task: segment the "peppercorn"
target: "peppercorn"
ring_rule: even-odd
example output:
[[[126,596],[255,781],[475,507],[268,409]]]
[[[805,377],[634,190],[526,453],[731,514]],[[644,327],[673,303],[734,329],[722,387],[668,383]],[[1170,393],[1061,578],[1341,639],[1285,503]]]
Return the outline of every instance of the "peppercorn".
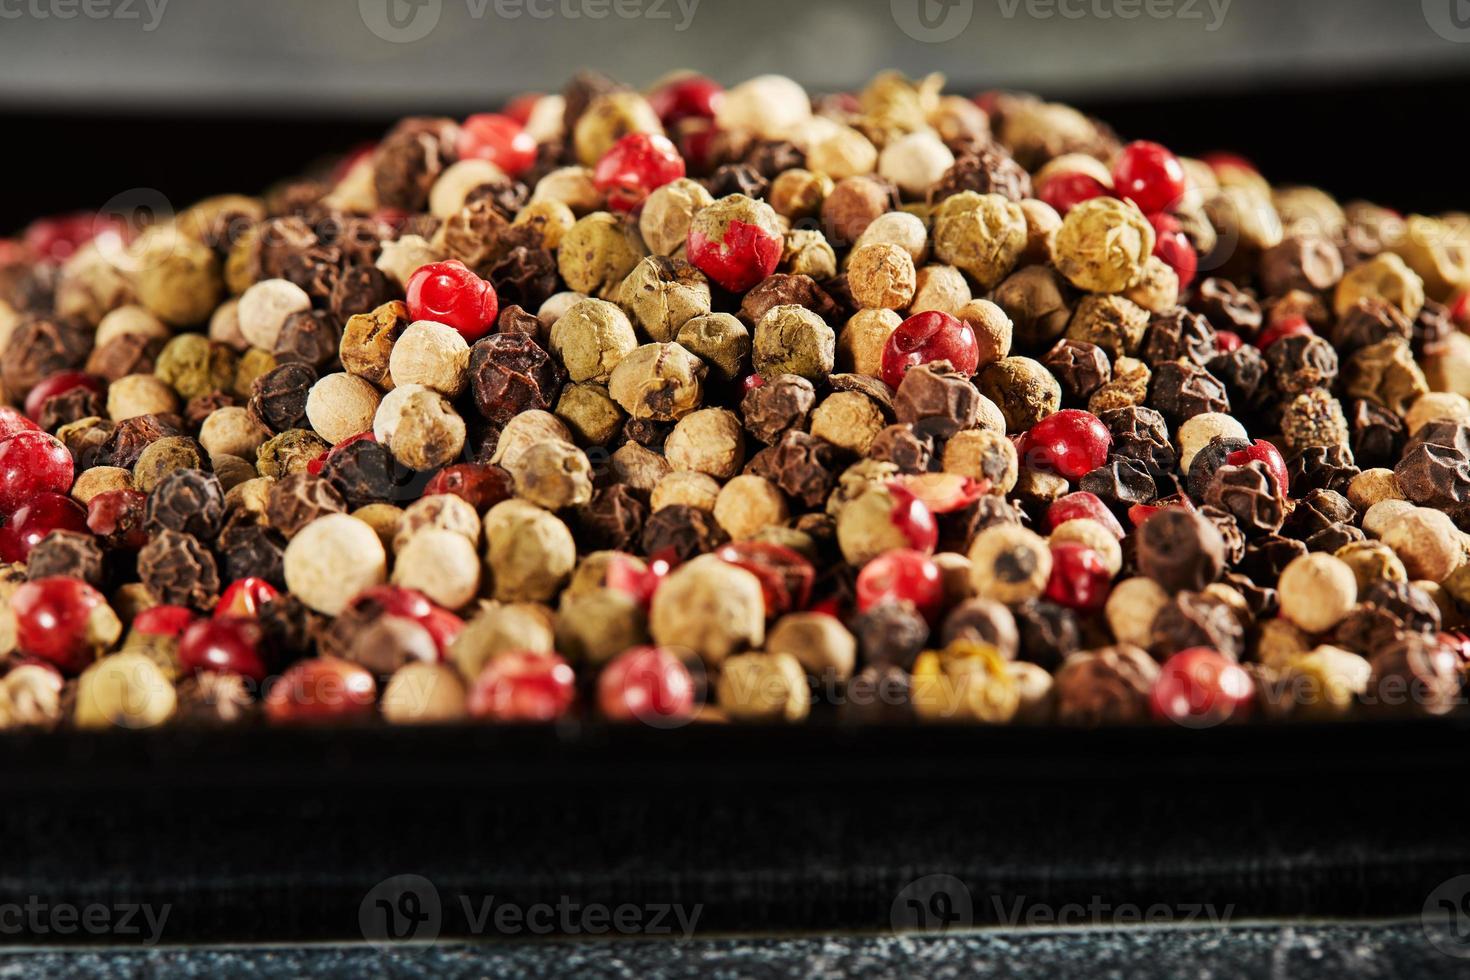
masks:
[[[620,285],[643,257],[642,243],[619,218],[609,212],[595,212],[578,220],[565,234],[558,252],[558,269],[567,286],[576,291],[609,299],[615,298]]]
[[[396,552],[402,549],[413,536],[425,529],[447,530],[460,535],[472,545],[480,544],[482,522],[473,505],[453,494],[431,494],[418,499],[400,512],[392,537],[392,549]]]
[[[1153,227],[1134,204],[1109,197],[1097,197],[1082,202],[1067,212],[1053,242],[1057,269],[1077,288],[1098,293],[1117,293],[1135,284],[1141,277],[1146,260],[1153,251],[1156,238]]]
[[[1055,377],[1040,363],[1028,357],[1006,357],[982,368],[978,378],[980,392],[1001,408],[1008,430],[1014,433],[1026,431],[1043,418],[1059,410],[1061,402],[1061,388]]]
[[[263,443],[257,451],[256,469],[263,476],[278,478],[306,469],[309,463],[331,448],[325,441],[309,430],[291,427]],[[139,482],[139,489],[145,488]]]
[[[649,419],[659,421],[675,421],[697,408],[703,398],[703,379],[706,369],[703,362],[677,343],[655,344],[642,345],[630,352],[617,363],[609,378],[609,393],[622,409],[635,419]]]
[[[465,443],[466,429],[464,421],[441,393],[416,384],[405,384],[395,388],[382,399],[373,421],[373,432],[378,442],[388,448],[395,460],[413,469],[428,470],[448,463],[460,455]]]
[[[1344,274],[1335,289],[1332,304],[1336,316],[1343,317],[1363,297],[1376,297],[1392,303],[1410,322],[1418,315],[1425,301],[1423,281],[1399,256],[1391,253],[1383,253],[1353,267]]]
[[[963,638],[950,643],[941,651],[925,651],[914,662],[911,700],[920,719],[934,721],[971,721],[1002,723],[1010,721],[1018,710],[1020,693],[1015,677],[1009,670],[1006,662],[993,646]]]
[[[678,256],[683,250],[694,213],[712,203],[714,199],[702,185],[686,178],[679,178],[654,190],[645,200],[638,221],[639,230],[646,246],[655,255]]]
[[[744,324],[734,316],[724,313],[706,313],[687,320],[679,329],[675,338],[677,342],[712,367],[723,380],[732,381],[741,374],[751,350],[750,333]]]

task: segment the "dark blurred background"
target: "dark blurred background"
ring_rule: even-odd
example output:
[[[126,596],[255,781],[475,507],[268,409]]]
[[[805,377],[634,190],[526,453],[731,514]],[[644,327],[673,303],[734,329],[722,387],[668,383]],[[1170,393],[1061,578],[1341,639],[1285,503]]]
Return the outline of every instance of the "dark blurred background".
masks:
[[[728,84],[765,71],[789,74],[816,92],[856,88],[878,69],[945,73],[951,90],[968,94],[991,86],[1032,90],[1098,112],[1126,137],[1155,137],[1183,154],[1228,148],[1251,156],[1274,181],[1314,182],[1344,197],[1365,196],[1405,210],[1460,207],[1461,133],[1470,86],[1470,1],[1452,0],[590,0],[0,0],[0,119],[9,138],[5,169],[12,189],[0,199],[0,234],[41,213],[98,206],[116,193],[139,187],[157,188],[177,206],[220,190],[254,191],[328,153],[373,138],[401,113],[484,111],[520,90],[555,91],[574,70],[587,66],[639,85],[677,68],[696,67]]]

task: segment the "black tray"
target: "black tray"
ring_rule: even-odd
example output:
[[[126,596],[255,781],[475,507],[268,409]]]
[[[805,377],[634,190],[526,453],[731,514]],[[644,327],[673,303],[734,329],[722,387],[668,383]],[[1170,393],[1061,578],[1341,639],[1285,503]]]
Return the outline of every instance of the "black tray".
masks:
[[[1076,730],[972,727],[850,728],[820,722],[791,728],[697,725],[674,731],[609,726],[381,728],[16,735],[0,739],[0,903],[169,905],[164,942],[377,938],[376,900],[405,910],[394,875],[421,875],[442,907],[432,931],[442,936],[535,934],[531,926],[477,927],[461,902],[566,905],[698,906],[698,934],[759,930],[883,930],[921,925],[1043,924],[1058,912],[1103,920],[1162,905],[1166,919],[1411,915],[1441,882],[1470,870],[1470,835],[1464,834],[1466,719],[1325,725],[1256,724],[1202,731],[1165,727]],[[142,941],[147,935],[58,935],[0,924],[5,941]]]

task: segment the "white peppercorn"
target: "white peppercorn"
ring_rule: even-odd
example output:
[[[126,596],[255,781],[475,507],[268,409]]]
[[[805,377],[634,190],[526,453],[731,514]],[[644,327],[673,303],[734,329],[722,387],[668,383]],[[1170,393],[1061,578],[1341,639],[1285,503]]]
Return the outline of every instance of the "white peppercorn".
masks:
[[[751,572],[723,561],[713,555],[701,555],[675,568],[655,593],[650,611],[650,633],[659,645],[693,650],[711,665],[716,665],[742,650],[761,646],[765,637],[765,608],[760,582]]]
[[[273,350],[286,320],[293,314],[311,309],[311,299],[303,288],[285,279],[268,279],[256,283],[249,287],[240,298],[237,310],[240,332],[253,347],[268,351]]]
[[[394,508],[396,519],[391,531],[392,548],[395,553],[405,548],[414,535],[426,529],[446,530],[458,534],[473,546],[479,546],[482,522],[474,506],[459,496],[452,494],[432,494],[420,498],[402,509]]]
[[[664,455],[675,470],[689,470],[706,473],[719,479],[729,478],[739,471],[744,461],[744,445],[743,430],[739,416],[726,409],[711,408],[695,411],[681,419],[667,437],[664,447]]]
[[[485,556],[494,597],[502,601],[546,601],[553,597],[573,570],[576,560],[576,543],[566,524],[549,512],[528,502],[514,498],[497,504],[484,517]]]
[[[207,415],[200,427],[199,442],[211,456],[221,454],[254,459],[259,446],[270,434],[252,419],[245,408],[236,406],[223,406]]]
[[[453,399],[463,392],[467,383],[470,352],[466,339],[459,331],[447,325],[431,321],[417,321],[408,325],[393,343],[389,360],[389,373],[395,386],[420,385],[438,392]]]
[[[466,435],[465,423],[444,396],[421,385],[398,386],[381,400],[373,421],[373,430],[377,441],[386,447],[397,461],[412,469],[427,470],[449,463],[458,457],[463,449]]]
[[[506,468],[513,478],[516,496],[547,510],[554,511],[586,504],[591,500],[593,490],[591,465],[585,453],[574,445],[559,439],[535,444],[519,454]]]
[[[882,377],[882,354],[888,338],[903,320],[895,311],[884,309],[865,309],[859,311],[848,320],[835,342],[835,361],[839,370],[874,377]]]
[[[92,498],[102,493],[113,490],[133,488],[132,474],[130,470],[114,466],[98,466],[89,468],[78,473],[69,494],[76,500],[84,505],[88,504]]]
[[[591,168],[577,166],[568,166],[552,170],[539,180],[532,192],[529,203],[538,204],[544,201],[557,201],[567,206],[575,215],[582,216],[599,209],[605,205],[604,195],[597,189]]]
[[[713,511],[721,490],[719,481],[704,473],[695,471],[677,470],[666,474],[652,489],[650,500],[650,509],[656,511],[666,506],[679,505],[691,506],[709,512]]]
[[[769,722],[774,721],[797,722],[806,718],[810,710],[811,693],[805,673],[799,661],[788,653],[748,653],[730,657],[725,661],[717,686],[717,703],[731,720]]]
[[[773,306],[757,323],[754,334],[752,353],[755,370],[763,376],[787,373],[799,375],[813,381],[823,380],[833,369],[835,354],[835,334],[820,316],[804,307],[792,303]]]
[[[334,616],[339,614],[353,597],[366,588],[384,583],[386,579],[386,554],[377,533],[366,523],[345,514],[330,514],[319,518],[298,531],[285,548],[284,573],[288,590],[309,607],[319,612]]]
[[[567,656],[596,665],[605,663],[624,651],[647,643],[646,615],[638,601],[624,591],[605,587],[599,587],[576,593],[569,591],[563,593],[556,621],[557,650]]]
[[[1338,558],[1322,553],[1313,553],[1296,558],[1282,571],[1278,585],[1282,614],[1307,633],[1321,633],[1332,628],[1348,614],[1357,602],[1357,581],[1352,569]]]
[[[795,612],[784,615],[775,622],[768,634],[765,647],[767,654],[789,654],[798,661],[809,675],[824,679],[847,680],[851,675],[856,664],[857,643],[852,634],[834,616],[813,612]]]
[[[947,265],[926,265],[917,270],[915,291],[908,309],[910,315],[935,310],[958,316],[960,311],[973,301],[968,282],[957,268]]]
[[[380,703],[380,709],[385,719],[394,724],[431,724],[457,721],[466,717],[466,689],[463,681],[453,667],[443,664],[414,661],[402,666],[393,674],[385,688]]]
[[[316,381],[309,391],[305,408],[307,418],[314,430],[330,443],[335,444],[354,435],[372,430],[381,399],[378,391],[371,383],[356,375],[340,372],[326,375]]]
[[[1104,609],[1104,615],[1116,641],[1144,648],[1152,645],[1152,624],[1159,611],[1169,604],[1169,595],[1158,583],[1149,577],[1138,576],[1118,582],[1108,596]]]
[[[954,155],[933,131],[922,130],[904,135],[886,145],[879,157],[878,170],[880,175],[897,186],[907,198],[921,198],[932,185],[938,182],[955,162]]]
[[[401,288],[405,288],[413,273],[420,267],[440,261],[444,258],[443,253],[422,236],[409,234],[401,236],[395,240],[383,242],[375,267]]]
[[[1438,510],[1411,506],[1382,528],[1380,539],[1395,551],[1412,579],[1422,579],[1438,583],[1443,582],[1467,560],[1461,533],[1447,513]],[[1386,501],[1375,506],[1374,510],[1394,502]],[[1365,529],[1368,522],[1365,515]]]
[[[1011,351],[1013,336],[1013,323],[1003,309],[993,302],[985,299],[972,299],[953,313],[957,318],[970,325],[975,334],[979,353],[977,370],[1008,357]]]
[[[108,386],[106,406],[109,418],[115,422],[144,415],[172,413],[179,409],[178,396],[172,387],[154,374],[133,374],[120,378]]]
[[[87,668],[78,680],[73,720],[78,728],[102,729],[114,726],[133,729],[154,727],[167,721],[174,713],[177,702],[175,688],[153,660],[141,652],[119,652],[103,658]]]
[[[912,302],[916,286],[916,272],[913,260],[907,251],[899,245],[881,242],[875,242],[854,248],[850,255],[847,268],[849,289],[854,301],[865,308],[904,309]]]
[[[871,222],[854,243],[849,256],[849,269],[852,257],[861,248],[870,244],[890,244],[902,248],[916,265],[924,260],[928,251],[928,231],[923,222],[918,216],[904,211],[891,211],[880,215]]]
[[[744,474],[733,478],[720,489],[713,507],[713,514],[716,520],[733,540],[748,540],[768,528],[783,525],[789,518],[788,504],[784,494],[769,480],[753,474]]]
[[[480,561],[474,547],[464,536],[448,530],[427,528],[411,536],[402,549],[396,552],[391,581],[397,585],[417,590],[446,609],[458,609],[470,603],[478,593],[480,582]]]
[[[878,152],[870,140],[859,131],[848,126],[834,125],[823,129],[807,146],[806,162],[810,168],[835,180],[872,173],[878,161]]]
[[[572,441],[572,433],[557,415],[541,410],[528,410],[513,416],[503,429],[489,462],[509,467],[524,450],[543,441]]]
[[[879,433],[888,424],[883,411],[873,399],[858,391],[837,391],[827,396],[812,412],[810,428],[811,434],[859,456],[866,455]]]
[[[540,604],[525,602],[506,603],[482,601],[450,646],[450,658],[463,678],[475,678],[492,658],[510,652],[550,653],[554,650],[555,640],[551,610]]]
[[[1051,576],[1052,556],[1045,540],[1035,533],[1017,524],[1000,524],[987,528],[975,536],[968,553],[972,567],[972,585],[976,596],[993,599],[1008,605],[1016,605],[1040,596]]]
[[[645,200],[639,218],[639,231],[649,251],[656,255],[679,256],[684,254],[689,227],[695,212],[713,202],[713,197],[701,183],[685,178],[681,178],[655,189]]]

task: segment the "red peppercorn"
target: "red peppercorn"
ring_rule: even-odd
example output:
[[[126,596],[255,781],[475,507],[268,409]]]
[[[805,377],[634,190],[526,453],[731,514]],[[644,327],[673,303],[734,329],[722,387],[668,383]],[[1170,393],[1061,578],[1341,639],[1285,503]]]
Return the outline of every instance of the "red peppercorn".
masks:
[[[774,543],[751,541],[740,541],[721,546],[715,553],[721,560],[749,571],[760,581],[768,617],[775,617],[790,611],[802,609],[808,604],[815,579],[815,570],[810,562],[794,550]]]
[[[327,462],[333,455],[345,447],[355,442],[364,441],[376,442],[376,435],[371,431],[367,431],[345,438],[319,454],[307,463],[306,469],[309,474],[315,476],[319,475]]]
[[[1070,608],[1086,611],[1096,611],[1104,606],[1111,588],[1111,574],[1101,554],[1079,542],[1068,541],[1052,544],[1051,549],[1053,561],[1052,571],[1045,592],[1048,599]]]
[[[648,609],[654,594],[677,562],[672,550],[668,548],[665,552],[651,556],[646,564],[638,563],[628,556],[615,553],[609,560],[604,580],[605,587],[619,591],[632,598],[644,609]]]
[[[63,494],[44,492],[35,495],[15,511],[6,525],[0,528],[0,560],[11,562],[24,562],[34,546],[55,529],[90,534],[87,519],[87,510],[71,497]]]
[[[450,260],[421,266],[411,275],[406,287],[406,299],[411,319],[434,321],[453,327],[472,343],[493,329],[498,313],[498,300],[493,286],[470,270],[459,260]]]
[[[181,666],[192,671],[210,671],[236,674],[257,682],[263,681],[268,673],[260,648],[263,633],[258,621],[254,617],[228,614],[222,617],[200,619],[190,624],[180,635],[177,654]]]
[[[890,387],[897,388],[909,368],[942,360],[950,362],[954,369],[966,375],[973,375],[978,368],[979,350],[973,328],[967,323],[943,311],[926,311],[907,318],[889,335],[883,347],[881,365],[882,378]]]
[[[865,612],[883,599],[908,600],[925,616],[932,621],[942,609],[945,595],[939,566],[925,553],[903,549],[894,549],[879,555],[868,562],[858,573],[855,586],[856,600],[859,611]]]
[[[1470,329],[1470,290],[1460,290],[1455,293],[1447,304],[1449,316],[1462,331]]]
[[[1182,164],[1174,154],[1160,144],[1148,141],[1136,141],[1125,146],[1119,153],[1113,165],[1112,176],[1115,190],[1119,195],[1132,201],[1145,213],[1169,210],[1177,205],[1186,191],[1186,175]]]
[[[1290,483],[1290,476],[1283,457],[1275,445],[1264,439],[1257,439],[1248,447],[1226,454],[1225,463],[1236,466],[1243,466],[1252,461],[1261,461],[1276,479],[1283,495],[1287,493]]]
[[[429,613],[416,621],[430,634],[435,642],[442,661],[447,657],[450,647],[465,625],[464,620],[454,613],[434,605]]]
[[[39,426],[19,410],[11,406],[0,406],[0,441],[20,432],[29,431],[40,431]]]
[[[147,542],[148,536],[144,526],[147,495],[134,489],[118,489],[99,493],[87,504],[86,527],[108,547],[123,550],[140,550]]]
[[[400,616],[412,620],[425,628],[435,640],[442,658],[464,625],[463,620],[454,614],[439,607],[422,593],[416,590],[396,585],[381,585],[368,588],[359,593],[350,601],[349,607],[365,603],[374,603],[381,607],[384,614]]]
[[[1254,697],[1254,686],[1248,673],[1237,663],[1212,648],[1196,647],[1175,653],[1163,665],[1151,691],[1151,704],[1154,715],[1190,727],[1208,727],[1249,714]]]
[[[1109,194],[1109,190],[1102,182],[1091,176],[1080,172],[1065,172],[1047,179],[1038,192],[1038,198],[1052,207],[1061,215],[1065,215],[1071,208],[1087,200]]]
[[[1194,281],[1198,266],[1198,255],[1176,218],[1167,213],[1157,212],[1148,216],[1156,232],[1156,240],[1152,254],[1158,257],[1176,273],[1181,290],[1187,287]]]
[[[654,646],[640,646],[625,651],[610,662],[598,678],[598,705],[604,716],[613,721],[640,721],[659,727],[669,727],[691,719],[694,708],[695,684],[689,670],[681,660],[669,650]]]
[[[979,480],[958,474],[941,472],[937,473],[911,474],[898,477],[892,482],[899,484],[922,501],[933,514],[953,513],[969,506],[989,492],[992,483],[987,479]]]
[[[889,490],[895,501],[889,518],[894,525],[907,539],[914,550],[929,553],[933,552],[938,542],[938,525],[933,513],[922,499],[900,483],[894,482],[889,485]]]
[[[1185,494],[1175,494],[1160,499],[1151,504],[1135,504],[1128,509],[1128,516],[1132,524],[1136,527],[1140,525],[1159,511],[1171,507],[1181,507],[1192,512],[1196,509],[1192,501]]]
[[[696,213],[686,238],[686,250],[689,261],[720,286],[732,292],[745,292],[774,272],[779,262],[784,246],[783,238],[758,224],[739,218],[740,213],[749,214],[750,207],[765,208],[764,204],[744,205],[746,211],[728,197]]]
[[[1049,507],[1047,513],[1047,529],[1052,530],[1069,520],[1078,519],[1091,519],[1101,524],[1121,540],[1125,533],[1121,523],[1103,501],[1095,494],[1085,491],[1076,491],[1057,498]]]
[[[41,259],[56,262],[63,262],[95,237],[99,231],[117,224],[108,218],[87,211],[39,219],[28,226],[23,233],[24,242],[31,253]]]
[[[372,717],[375,711],[376,683],[371,673],[356,664],[334,657],[327,656],[300,661],[290,667],[270,688],[264,700],[265,716],[274,723],[302,723],[363,720]]]
[[[1258,174],[1258,170],[1252,162],[1243,156],[1234,153],[1221,151],[1215,151],[1206,154],[1200,159],[1216,173],[1232,170],[1242,170]]]
[[[558,654],[527,651],[501,653],[490,660],[475,681],[468,698],[468,710],[472,717],[501,721],[551,721],[565,714],[573,701],[575,676],[571,667]]]
[[[450,494],[457,496],[469,503],[482,513],[494,505],[508,498],[512,493],[511,481],[507,472],[498,466],[486,463],[461,463],[442,467],[425,486],[423,495]]]
[[[17,647],[20,651],[44,659],[67,674],[78,674],[92,662],[98,654],[115,640],[120,630],[120,624],[101,593],[82,580],[68,577],[50,577],[27,582],[18,587],[11,598],[11,608],[15,618]]]
[[[213,618],[218,619],[229,617],[252,617],[258,615],[261,607],[280,596],[278,590],[268,582],[258,577],[247,577],[231,582],[222,595],[213,612]]]
[[[686,119],[713,119],[723,96],[724,89],[719,83],[705,76],[693,75],[677,79],[655,89],[648,97],[648,101],[665,127],[671,127],[675,124]]]
[[[1277,341],[1290,336],[1314,334],[1314,330],[1303,316],[1296,315],[1284,317],[1278,322],[1265,329],[1255,338],[1254,343],[1263,352]]]
[[[0,442],[0,513],[12,513],[36,494],[48,492],[66,494],[72,485],[74,472],[72,456],[59,440],[47,433],[37,430],[19,432]]]
[[[593,177],[595,186],[606,195],[609,207],[615,211],[629,211],[640,205],[652,190],[685,176],[685,162],[671,141],[660,134],[631,133],[618,140],[595,165]]]
[[[530,92],[517,95],[507,102],[502,113],[523,127],[527,124],[538,102],[545,96],[541,93]]]
[[[142,610],[135,615],[131,624],[132,630],[141,634],[177,637],[199,617],[188,607],[173,605],[159,605]]]
[[[1217,330],[1216,335],[1216,346],[1218,351],[1222,353],[1230,353],[1240,348],[1244,343],[1241,337],[1236,332],[1225,330]]]
[[[36,384],[27,395],[25,401],[25,413],[32,421],[39,421],[41,413],[47,400],[79,388],[85,388],[91,391],[100,393],[102,389],[101,382],[93,376],[81,371],[67,371],[53,374]]]
[[[509,176],[517,177],[536,161],[537,149],[535,139],[525,132],[521,123],[506,115],[494,113],[484,113],[468,116],[460,127],[456,153],[460,159],[483,159],[492,163]]]
[[[1092,413],[1076,409],[1063,409],[1041,420],[1026,432],[1021,449],[1023,464],[1030,469],[1058,474],[1070,480],[1076,480],[1106,463],[1112,439],[1109,429]]]

